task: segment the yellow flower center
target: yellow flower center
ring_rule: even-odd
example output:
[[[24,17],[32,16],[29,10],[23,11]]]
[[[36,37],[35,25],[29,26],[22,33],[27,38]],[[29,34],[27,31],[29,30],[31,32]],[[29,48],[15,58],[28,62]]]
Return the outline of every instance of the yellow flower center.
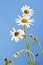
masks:
[[[19,32],[15,32],[14,35],[15,36],[19,36]]]
[[[25,14],[29,14],[29,10],[25,9],[24,12]]]
[[[19,53],[16,52],[15,55],[18,56],[19,56]]]
[[[28,19],[26,18],[24,18],[20,21],[23,23],[27,23],[28,21]]]

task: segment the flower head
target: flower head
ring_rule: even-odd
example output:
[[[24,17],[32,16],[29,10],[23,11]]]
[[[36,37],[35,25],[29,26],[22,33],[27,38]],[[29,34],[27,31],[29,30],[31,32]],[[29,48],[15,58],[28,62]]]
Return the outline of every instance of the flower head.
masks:
[[[33,25],[32,22],[34,22],[34,19],[30,19],[30,17],[26,16],[20,17],[18,14],[18,19],[16,19],[16,23],[17,21],[18,25],[22,25],[22,26],[26,25],[27,28],[31,26],[29,25]]]
[[[35,34],[30,34],[30,37],[39,45],[40,45],[40,41],[33,35]]]
[[[3,59],[5,60],[5,65],[11,65],[11,60],[10,60],[7,58]]]
[[[23,35],[25,35],[24,31],[20,29],[18,30],[17,31],[14,27],[12,32],[11,30],[10,33],[11,37],[12,36],[11,40],[15,40],[17,42],[20,40],[18,39],[23,39]]]
[[[14,57],[17,57],[21,54],[19,52],[15,52],[14,55]]]
[[[25,5],[21,8],[23,15],[25,15],[32,16],[34,13],[33,9],[30,8],[30,6]]]

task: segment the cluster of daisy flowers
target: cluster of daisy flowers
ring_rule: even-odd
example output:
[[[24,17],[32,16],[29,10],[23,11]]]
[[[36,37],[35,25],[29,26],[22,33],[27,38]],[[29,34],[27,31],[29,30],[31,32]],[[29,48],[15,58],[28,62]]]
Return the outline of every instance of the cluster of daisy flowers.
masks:
[[[19,26],[20,25],[24,26],[24,24],[27,28],[31,27],[29,26],[34,24],[31,23],[34,22],[34,19],[30,17],[33,16],[34,13],[33,9],[30,8],[30,6],[25,5],[21,8],[22,12],[22,17],[18,15],[18,18],[16,18],[16,24],[17,22]],[[10,31],[10,35],[12,36],[11,40],[15,40],[17,42],[20,40],[18,39],[23,39],[23,35],[25,35],[24,29],[23,31],[22,29],[16,30],[14,27],[12,31]]]
[[[10,30],[11,40],[15,40],[15,42],[17,42],[21,39],[25,40],[26,44],[26,49],[24,50],[20,50],[22,51],[16,52],[14,53],[14,57],[18,57],[19,56],[21,52],[26,53],[27,53],[27,54],[30,59],[29,65],[36,65],[35,60],[35,56],[37,56],[39,55],[39,51],[36,55],[33,54],[35,53],[31,52],[30,47],[31,49],[31,44],[29,45],[27,38],[26,32],[30,27],[32,24],[33,26],[34,18],[32,18],[33,14],[34,14],[34,10],[30,8],[30,6],[25,5],[21,8],[22,14],[22,16],[18,15],[18,18],[15,19],[15,21],[18,25],[19,27],[20,25],[23,26],[23,29],[19,29],[17,30],[13,27],[11,32]],[[30,39],[31,37],[33,41],[34,40],[39,46],[42,54],[43,54],[43,51],[39,41],[33,34],[30,34]],[[31,56],[32,55],[34,59],[34,63]]]

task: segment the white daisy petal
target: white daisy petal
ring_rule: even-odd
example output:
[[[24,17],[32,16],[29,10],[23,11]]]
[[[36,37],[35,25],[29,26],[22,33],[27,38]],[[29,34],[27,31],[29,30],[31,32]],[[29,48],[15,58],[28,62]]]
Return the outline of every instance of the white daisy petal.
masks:
[[[27,24],[27,28],[30,28],[30,26],[31,25]]]
[[[25,35],[25,34],[24,30],[19,29],[18,31],[23,35]]]
[[[34,24],[30,23],[28,24],[32,25]]]
[[[19,40],[19,38],[15,37],[15,42],[18,42]]]
[[[10,35],[12,35],[11,32]]]
[[[11,39],[13,42],[14,38],[14,37],[12,37]]]
[[[12,28],[14,32],[16,31],[14,27]]]
[[[16,21],[20,20],[16,18],[15,18]]]
[[[20,39],[23,39],[23,36],[21,34]]]
[[[19,19],[17,22],[16,20],[16,23],[20,23]]]
[[[21,23],[19,24],[18,25],[18,26],[22,24]]]
[[[21,16],[18,15],[19,19],[21,19]]]
[[[11,31],[9,31],[10,35],[12,35],[14,33]]]
[[[12,31],[8,31],[11,33],[12,33]]]
[[[35,22],[35,20],[33,19],[28,20],[31,22]]]

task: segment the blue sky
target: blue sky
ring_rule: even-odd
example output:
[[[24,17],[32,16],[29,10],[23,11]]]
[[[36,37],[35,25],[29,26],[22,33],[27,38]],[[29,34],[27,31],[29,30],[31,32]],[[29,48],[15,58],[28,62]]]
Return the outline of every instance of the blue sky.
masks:
[[[33,8],[35,13],[33,17],[35,20],[34,24],[35,25],[31,26],[30,30],[28,30],[27,34],[29,35],[31,33],[35,34],[37,38],[38,37],[40,39],[40,43],[41,43],[43,49],[43,17],[42,19],[43,15],[43,1],[41,0],[0,0],[0,65],[3,65],[4,63],[4,58],[6,57],[13,60],[14,59],[15,59],[13,56],[14,52],[19,51],[22,49],[25,49],[25,44],[23,40],[21,43],[21,39],[17,44],[15,41],[11,41],[10,34],[9,36],[9,31],[13,29],[11,28],[14,27],[17,29],[21,28],[21,25],[19,28],[16,22],[15,24],[15,17],[16,19],[18,14],[21,15],[21,7],[26,4],[27,5],[28,5],[32,8]],[[16,61],[16,65],[27,65],[27,63],[29,59],[28,60],[27,55],[23,54],[21,54],[21,56],[16,59],[17,63]],[[43,63],[43,57],[41,54],[37,59],[36,57],[38,65],[42,65]],[[37,45],[33,47],[32,50],[37,51],[37,48],[39,48]],[[29,42],[29,37],[28,40]],[[20,62],[19,63],[19,61],[20,61]]]

